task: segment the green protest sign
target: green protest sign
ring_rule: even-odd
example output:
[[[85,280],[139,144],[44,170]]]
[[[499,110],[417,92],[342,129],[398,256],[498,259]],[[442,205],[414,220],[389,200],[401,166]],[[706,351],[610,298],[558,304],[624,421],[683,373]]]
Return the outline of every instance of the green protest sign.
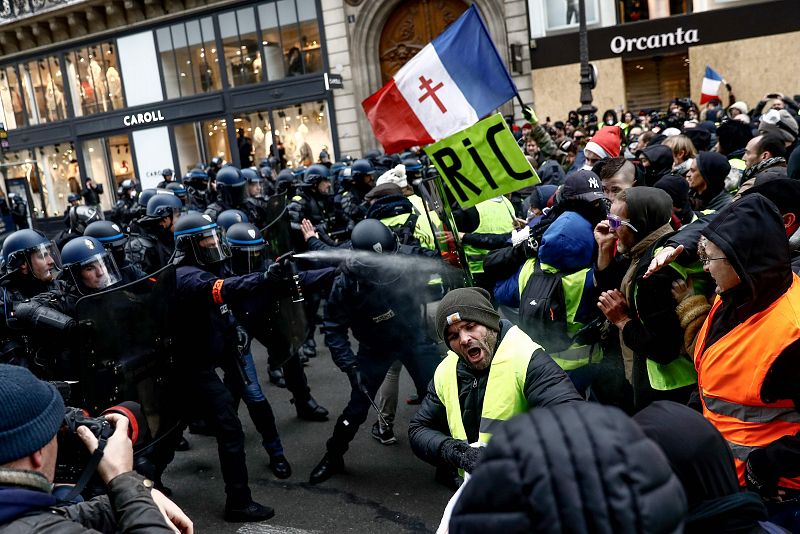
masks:
[[[501,114],[498,113],[481,121],[470,127],[428,146],[424,149],[438,170],[440,174],[462,208],[468,208],[480,202],[539,183],[539,178],[520,148]]]

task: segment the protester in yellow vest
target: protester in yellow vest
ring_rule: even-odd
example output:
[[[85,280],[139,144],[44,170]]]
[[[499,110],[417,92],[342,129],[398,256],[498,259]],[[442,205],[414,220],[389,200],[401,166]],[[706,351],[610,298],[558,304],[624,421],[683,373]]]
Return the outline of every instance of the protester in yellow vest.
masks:
[[[582,400],[566,374],[541,347],[520,329],[500,317],[490,302],[488,292],[480,288],[459,288],[446,294],[437,309],[436,326],[439,337],[444,340],[450,350],[436,370],[420,409],[409,424],[409,439],[414,453],[423,460],[437,466],[443,465],[469,472],[477,465],[483,449],[469,444],[486,444],[499,424],[515,415],[535,407],[548,406]]]
[[[775,205],[760,194],[747,194],[721,211],[703,231],[704,240],[700,244],[700,256],[706,269],[716,282],[718,296],[698,336],[694,357],[698,375],[699,392],[704,415],[720,432],[730,447],[735,460],[739,484],[759,493],[765,499],[772,521],[796,533],[800,528],[800,415],[798,410],[800,370],[800,278],[792,273],[789,261],[789,249],[782,218]]]

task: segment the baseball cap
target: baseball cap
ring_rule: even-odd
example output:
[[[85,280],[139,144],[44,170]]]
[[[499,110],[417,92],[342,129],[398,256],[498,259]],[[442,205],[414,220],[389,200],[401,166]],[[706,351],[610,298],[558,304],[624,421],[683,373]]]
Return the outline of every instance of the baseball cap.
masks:
[[[591,202],[604,198],[599,177],[595,173],[590,170],[579,170],[566,178],[561,190],[561,199],[576,199]]]

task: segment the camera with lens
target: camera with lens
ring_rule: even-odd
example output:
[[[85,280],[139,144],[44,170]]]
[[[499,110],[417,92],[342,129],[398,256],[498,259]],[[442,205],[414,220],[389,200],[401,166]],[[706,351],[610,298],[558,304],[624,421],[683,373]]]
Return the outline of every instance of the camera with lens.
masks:
[[[55,477],[55,481],[59,483],[76,483],[81,476],[92,456],[77,433],[77,429],[82,426],[87,427],[98,440],[106,440],[111,437],[114,432],[114,428],[105,416],[111,414],[119,414],[125,416],[129,421],[128,433],[134,447],[140,440],[142,431],[146,428],[140,405],[134,402],[127,401],[107,409],[98,417],[92,417],[83,409],[72,407],[66,407],[64,421],[57,435],[58,450]]]

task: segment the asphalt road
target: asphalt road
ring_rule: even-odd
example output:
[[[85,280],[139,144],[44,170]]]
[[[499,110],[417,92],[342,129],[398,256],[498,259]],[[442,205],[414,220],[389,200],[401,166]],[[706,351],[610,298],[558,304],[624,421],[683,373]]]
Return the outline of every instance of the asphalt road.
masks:
[[[332,532],[387,533],[435,531],[451,492],[433,481],[434,469],[414,456],[408,444],[407,425],[416,407],[403,402],[413,391],[413,384],[405,369],[401,374],[399,407],[395,425],[398,445],[382,446],[369,435],[375,417],[371,416],[360,430],[345,458],[346,472],[316,486],[308,485],[308,476],[325,451],[325,444],[349,394],[349,383],[346,376],[335,367],[322,340],[318,335],[318,354],[306,369],[313,396],[331,412],[330,420],[321,424],[297,419],[288,392],[268,383],[265,349],[254,341],[253,349],[263,388],[273,407],[286,454],[293,468],[293,476],[285,481],[277,480],[268,469],[268,456],[260,444],[260,438],[242,405],[240,413],[246,436],[246,449],[251,488],[254,499],[275,509],[275,517],[267,522],[242,524],[225,523],[222,518],[225,498],[214,438],[186,433],[192,450],[178,453],[164,476],[164,483],[173,490],[173,498],[193,520],[197,532],[256,534],[267,533],[298,534]]]

